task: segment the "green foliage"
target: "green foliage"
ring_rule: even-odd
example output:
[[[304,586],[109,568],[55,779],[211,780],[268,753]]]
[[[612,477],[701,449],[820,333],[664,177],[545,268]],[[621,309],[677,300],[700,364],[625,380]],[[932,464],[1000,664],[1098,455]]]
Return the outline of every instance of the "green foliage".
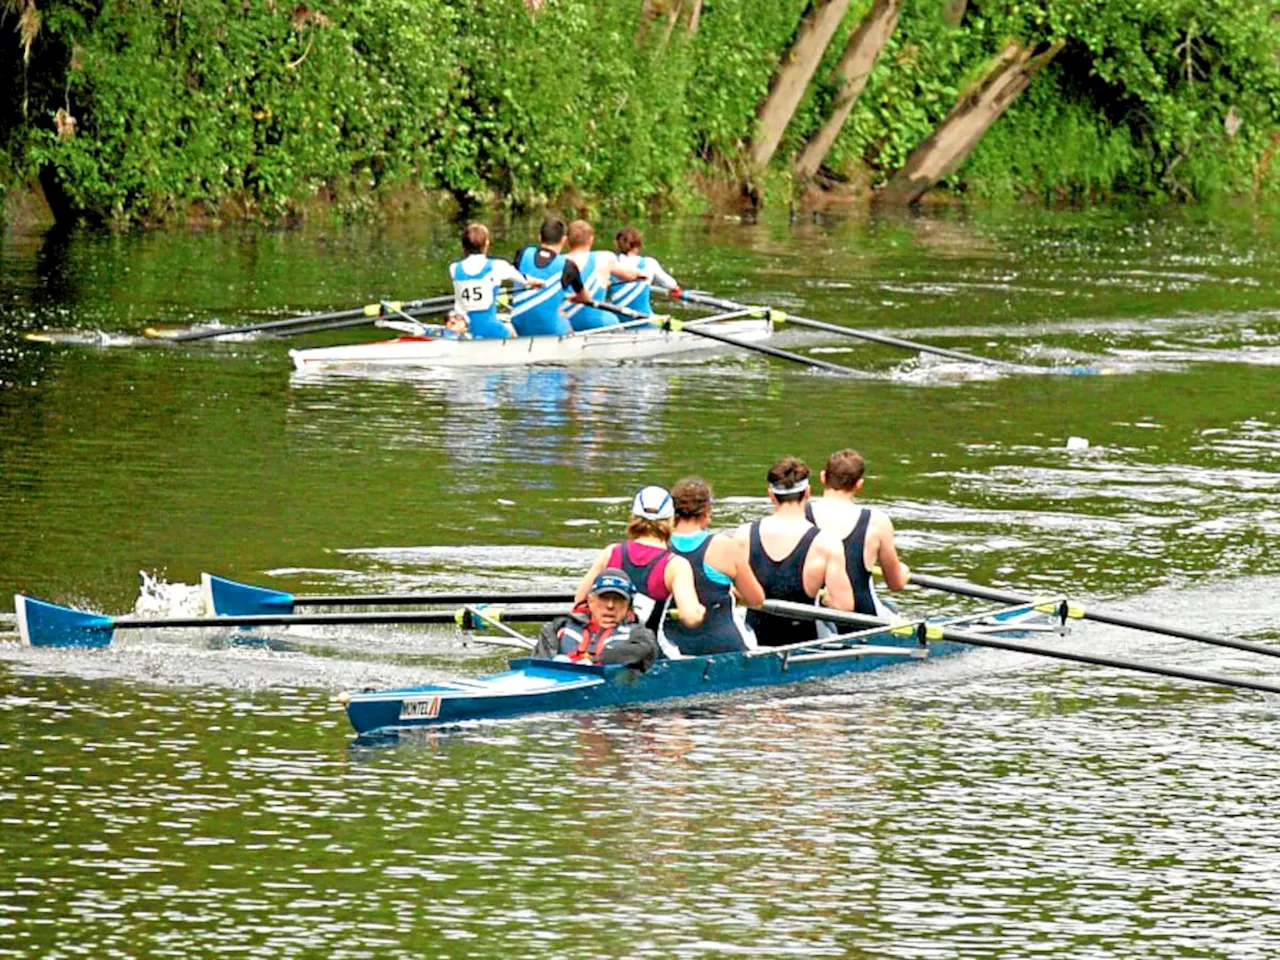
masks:
[[[73,214],[114,223],[165,220],[200,210],[276,220],[322,202],[341,214],[362,215],[383,196],[406,191],[446,191],[462,201],[532,208],[553,203],[637,212],[673,199],[689,203],[692,175],[739,176],[759,106],[808,0],[705,0],[699,31],[692,38],[660,17],[646,24],[641,0],[353,0],[320,8],[258,0],[37,0],[41,25],[25,65],[17,32],[2,36],[10,55],[0,58],[0,185],[15,185],[39,172]],[[1052,65],[1009,110],[947,185],[977,195],[1088,198],[1123,192],[1189,201],[1225,193],[1280,192],[1270,159],[1280,127],[1280,19],[1255,0],[972,0],[958,28],[943,23],[942,0],[906,0],[901,19],[826,163],[834,170],[865,169],[882,181],[928,136],[1009,39],[1067,44]],[[837,92],[832,76],[846,39],[871,3],[857,0],[828,52],[777,156],[780,170],[823,121]]]

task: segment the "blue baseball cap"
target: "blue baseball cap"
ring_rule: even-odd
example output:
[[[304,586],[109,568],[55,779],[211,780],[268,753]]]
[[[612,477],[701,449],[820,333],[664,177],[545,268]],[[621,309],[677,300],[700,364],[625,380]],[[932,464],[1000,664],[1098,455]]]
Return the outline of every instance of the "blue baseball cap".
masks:
[[[618,594],[624,596],[630,601],[635,593],[635,586],[626,572],[618,568],[607,568],[600,574],[595,579],[590,590],[590,595],[600,595],[609,593]]]

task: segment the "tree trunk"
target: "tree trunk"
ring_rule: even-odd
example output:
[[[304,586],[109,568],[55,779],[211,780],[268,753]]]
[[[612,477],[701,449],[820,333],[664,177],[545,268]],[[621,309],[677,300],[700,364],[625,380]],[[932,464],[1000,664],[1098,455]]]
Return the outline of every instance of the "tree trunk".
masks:
[[[943,19],[946,24],[951,27],[958,27],[963,19],[964,14],[967,8],[968,0],[944,0],[943,9]]]
[[[1064,46],[1064,41],[1056,41],[1039,54],[1035,54],[1036,46],[1015,41],[1009,43],[992,68],[978,85],[962,97],[934,132],[915,149],[877,196],[877,202],[890,205],[907,205],[915,202],[943,177],[957,169],[989,129],[1011,103]]]
[[[871,9],[850,37],[836,70],[842,85],[829,117],[817,133],[811,137],[793,166],[795,179],[802,182],[811,179],[817,172],[840,133],[854,104],[865,86],[868,77],[882,49],[895,28],[901,11],[902,0],[875,0]]]
[[[758,124],[750,155],[753,169],[762,169],[770,162],[815,70],[849,6],[850,0],[812,0],[789,48],[783,57],[768,95],[757,111]]]

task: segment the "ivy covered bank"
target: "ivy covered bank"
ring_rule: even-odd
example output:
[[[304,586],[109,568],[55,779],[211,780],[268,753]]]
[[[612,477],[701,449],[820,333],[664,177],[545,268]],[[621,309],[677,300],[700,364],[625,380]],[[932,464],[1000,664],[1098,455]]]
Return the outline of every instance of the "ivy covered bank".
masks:
[[[545,204],[635,212],[657,206],[695,207],[709,202],[784,203],[823,192],[908,204],[932,188],[984,198],[1098,199],[1122,194],[1183,202],[1280,195],[1280,11],[1263,0],[453,0],[315,0],[316,6],[268,0],[0,0],[0,182],[9,198],[40,195],[57,220],[127,225],[196,218],[281,220],[317,212],[359,217],[432,198],[533,209]]]

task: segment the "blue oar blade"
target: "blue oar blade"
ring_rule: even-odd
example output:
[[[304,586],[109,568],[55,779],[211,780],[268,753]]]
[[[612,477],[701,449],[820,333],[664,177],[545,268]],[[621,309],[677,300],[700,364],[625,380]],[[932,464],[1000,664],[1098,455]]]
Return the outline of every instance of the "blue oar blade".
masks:
[[[15,595],[15,609],[21,638],[28,645],[42,647],[105,647],[111,642],[114,625],[114,619],[104,615],[88,613],[20,595]]]
[[[209,574],[202,573],[202,587],[208,611],[219,616],[262,615],[267,614],[292,614],[294,610],[294,594],[250,585]]]

